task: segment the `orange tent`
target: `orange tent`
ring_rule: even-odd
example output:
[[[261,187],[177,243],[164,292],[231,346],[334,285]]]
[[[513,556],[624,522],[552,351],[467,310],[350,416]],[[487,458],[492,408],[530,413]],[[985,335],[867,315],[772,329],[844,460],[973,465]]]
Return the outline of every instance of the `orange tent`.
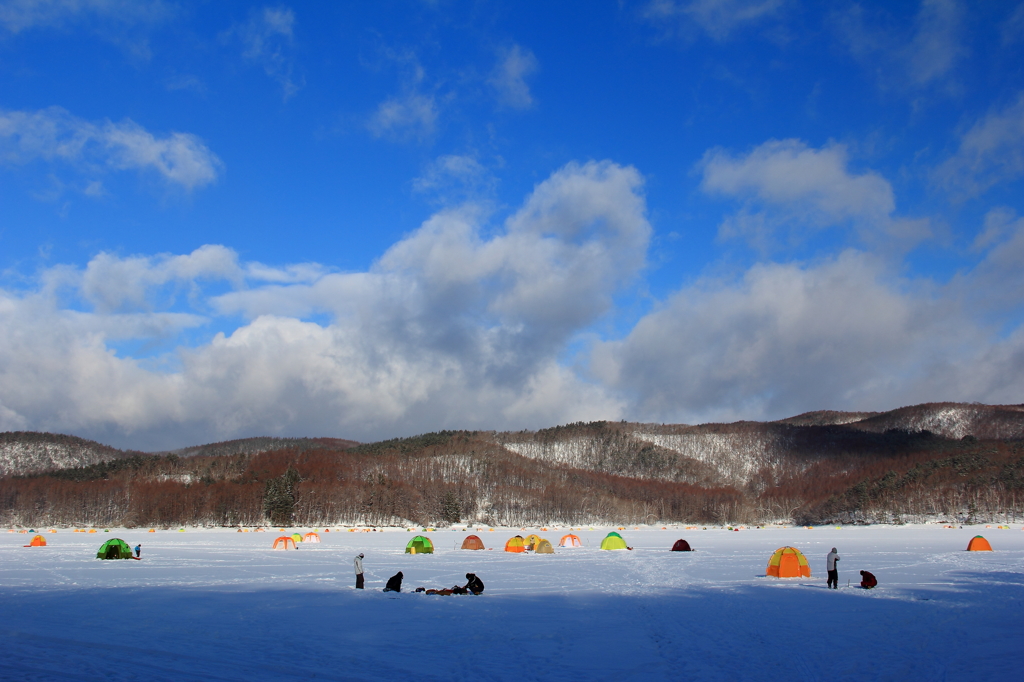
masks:
[[[303,536],[303,541],[305,542],[320,543],[321,541],[320,536],[314,532],[310,532]]]
[[[991,545],[984,537],[979,535],[971,539],[967,547],[967,551],[993,551]]]
[[[485,549],[484,545],[479,537],[475,535],[469,535],[464,540],[460,549],[469,550],[483,550]]]
[[[504,551],[508,552],[521,553],[525,551],[525,544],[522,536],[517,535],[507,541]]]
[[[573,534],[567,534],[561,538],[559,545],[561,547],[582,547],[581,539],[577,536]]]
[[[297,549],[297,545],[292,537],[288,536],[281,536],[276,539],[273,544],[273,549],[278,550]]]
[[[780,578],[803,577],[811,577],[811,569],[805,557],[798,549],[791,547],[782,547],[775,551],[769,561],[766,571],[766,575]]]
[[[45,538],[41,535],[35,535],[27,546],[32,546],[36,547],[41,546],[46,546],[47,544]]]

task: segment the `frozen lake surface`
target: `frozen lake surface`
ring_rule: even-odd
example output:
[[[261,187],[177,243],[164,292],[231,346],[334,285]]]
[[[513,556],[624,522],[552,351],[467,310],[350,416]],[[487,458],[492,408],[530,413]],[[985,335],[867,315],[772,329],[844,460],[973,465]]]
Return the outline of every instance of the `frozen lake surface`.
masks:
[[[597,547],[610,528],[576,531],[588,546],[544,555],[503,553],[503,543],[520,529],[476,532],[492,551],[455,550],[467,532],[446,530],[424,533],[435,541],[435,555],[405,555],[409,531],[319,533],[323,542],[286,552],[270,550],[280,532],[238,533],[229,529],[158,531],[111,529],[110,533],[43,532],[49,546],[25,548],[31,535],[0,532],[0,630],[4,641],[0,680],[55,680],[681,680],[794,679],[807,680],[1018,680],[1024,665],[1024,533],[1020,528],[922,526],[793,529],[619,530],[634,551],[600,551]],[[487,585],[482,597],[382,593],[385,580],[400,569],[405,575],[404,590],[464,584],[466,572],[476,572]],[[811,562],[812,578],[781,580],[764,577],[768,559],[776,548],[788,545],[801,549]],[[143,545],[142,561],[99,561],[94,556],[101,543],[112,536]],[[825,590],[825,555],[833,545],[840,551],[840,591]],[[365,552],[366,591],[355,591],[351,559]],[[995,552],[965,552],[969,539],[978,533],[989,539]],[[872,571],[881,583],[873,591],[858,588],[860,568]],[[696,552],[668,552],[677,538],[687,538]],[[526,529],[557,543],[565,531]]]

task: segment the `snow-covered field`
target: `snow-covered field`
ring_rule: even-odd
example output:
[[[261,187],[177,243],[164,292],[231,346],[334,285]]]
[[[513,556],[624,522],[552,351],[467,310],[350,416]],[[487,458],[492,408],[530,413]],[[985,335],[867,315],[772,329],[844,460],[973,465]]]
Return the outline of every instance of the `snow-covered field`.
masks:
[[[284,552],[269,549],[278,532],[238,533],[231,530],[157,531],[111,529],[111,533],[43,533],[49,546],[24,548],[31,536],[0,531],[0,679],[9,680],[717,680],[759,679],[842,680],[1013,680],[1024,670],[1024,533],[1020,527],[946,529],[934,526],[722,530],[620,530],[635,551],[601,551],[596,547],[609,528],[578,531],[589,546],[543,555],[504,553],[502,544],[519,529],[477,533],[491,551],[457,551],[465,531],[428,532],[438,549],[434,555],[404,555],[407,531],[321,533],[322,543]],[[405,573],[404,588],[453,586],[475,571],[487,585],[480,597],[382,593],[383,582],[399,569]],[[803,550],[812,564],[813,578],[780,580],[763,576],[772,551],[787,544]],[[99,561],[94,556],[100,544],[112,536],[143,545],[142,561]],[[825,590],[824,556],[833,545],[839,548],[841,591]],[[367,591],[355,591],[351,558],[360,551],[366,553]],[[881,584],[873,591],[856,588],[859,568],[873,571]],[[965,552],[969,538],[985,534],[996,552]],[[667,549],[682,536],[698,551],[674,554]],[[565,530],[538,533],[556,543]]]

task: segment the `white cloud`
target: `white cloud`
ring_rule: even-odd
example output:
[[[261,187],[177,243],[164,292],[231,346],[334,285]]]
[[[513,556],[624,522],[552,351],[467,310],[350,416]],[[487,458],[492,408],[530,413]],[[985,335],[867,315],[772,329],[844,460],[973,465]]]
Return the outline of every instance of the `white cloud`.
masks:
[[[781,230],[789,230],[791,236],[799,238],[800,230],[853,225],[865,240],[875,241],[883,237],[909,246],[928,237],[930,233],[927,222],[894,218],[895,198],[890,183],[874,171],[850,172],[847,147],[833,142],[819,149],[808,147],[802,140],[769,140],[741,157],[718,148],[708,151],[699,165],[702,176],[701,188],[707,193],[738,199],[744,202],[743,210],[726,219],[721,228],[721,237],[742,237],[758,248],[769,249],[777,239]]]
[[[754,266],[738,281],[703,281],[677,292],[662,307],[643,318],[625,339],[596,345],[592,361],[593,372],[606,386],[627,392],[635,399],[627,414],[634,418],[675,421],[774,419],[814,409],[888,409],[914,403],[946,400],[960,401],[1019,402],[1021,394],[1012,386],[1024,374],[1024,336],[1019,329],[1008,338],[999,338],[960,297],[965,289],[897,278],[884,261],[850,250],[836,258],[813,264],[766,264]],[[980,293],[988,282],[971,274],[963,286]]]
[[[540,184],[500,230],[487,224],[487,215],[471,207],[441,211],[392,248],[367,272],[337,273],[313,264],[279,267],[238,262],[234,251],[211,245],[185,255],[119,257],[101,253],[82,270],[58,266],[44,272],[36,291],[0,293],[0,419],[26,428],[69,431],[122,445],[160,447],[260,433],[337,435],[368,439],[449,427],[531,427],[581,419],[613,418],[622,410],[622,401],[556,362],[569,341],[611,309],[613,296],[643,268],[650,233],[640,175],[632,168],[595,162],[568,165]],[[112,339],[145,340],[204,323],[212,310],[215,322],[243,313],[250,321],[199,346],[180,349],[173,357],[142,360],[116,355],[109,346]],[[228,284],[231,292],[210,297],[201,286],[203,279]],[[167,287],[191,293],[187,303],[165,296]],[[87,310],[71,311],[59,302],[70,298],[82,301]],[[299,318],[325,313],[331,321],[316,323]],[[177,310],[186,304],[201,314]]]
[[[474,155],[442,155],[431,162],[420,176],[413,180],[412,187],[414,191],[428,196],[442,204],[450,204],[471,201],[488,201],[497,189],[497,178]]]
[[[380,104],[368,123],[369,130],[377,137],[390,137],[398,139],[410,136],[421,139],[429,137],[433,134],[438,116],[438,108],[433,96],[414,92],[409,92],[401,96],[389,98]]]
[[[843,14],[837,15],[836,24],[853,55],[878,74],[882,84],[888,87],[921,87],[944,80],[968,51],[963,43],[964,12],[957,0],[923,0],[910,28],[901,32],[874,25],[865,16],[865,10],[860,4],[854,4]]]
[[[52,162],[59,161],[81,167],[92,173],[101,172],[105,169],[154,171],[168,183],[190,190],[214,182],[223,164],[196,135],[173,132],[164,137],[157,137],[129,119],[116,123],[108,121],[97,123],[89,122],[76,117],[60,107],[50,107],[36,111],[0,111],[0,162],[11,164],[25,164],[39,159]]]
[[[32,28],[59,28],[87,17],[98,17],[104,21],[125,24],[148,23],[162,20],[172,12],[167,3],[156,0],[4,0],[0,5],[0,25],[14,34]]]
[[[527,109],[533,106],[534,101],[526,79],[537,70],[537,60],[532,52],[518,45],[514,45],[501,53],[497,64],[492,72],[488,82],[495,90],[499,101],[502,105],[517,109]]]
[[[659,23],[679,24],[681,29],[685,34],[691,24],[697,26],[715,40],[723,41],[742,28],[759,23],[777,14],[785,0],[651,0],[643,11],[646,19]]]
[[[936,169],[935,179],[955,195],[962,197],[974,196],[1003,181],[1015,179],[1024,174],[1024,93],[1019,93],[1015,102],[1005,107],[991,110],[987,115],[977,122],[962,136],[957,152]]]
[[[283,7],[265,7],[258,11],[253,10],[247,23],[234,26],[225,36],[235,35],[243,45],[243,57],[261,66],[268,77],[278,82],[282,88],[285,101],[296,93],[304,86],[304,80],[295,76],[295,63],[293,52],[295,17],[293,9]]]

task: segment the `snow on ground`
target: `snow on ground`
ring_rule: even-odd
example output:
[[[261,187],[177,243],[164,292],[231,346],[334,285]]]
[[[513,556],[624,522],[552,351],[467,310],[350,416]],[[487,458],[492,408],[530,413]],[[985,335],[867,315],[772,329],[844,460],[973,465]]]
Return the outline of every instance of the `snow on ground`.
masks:
[[[1024,531],[978,527],[952,529],[933,526],[877,527],[620,531],[635,551],[601,551],[596,547],[609,528],[578,531],[589,547],[556,550],[554,555],[510,554],[499,550],[519,529],[477,533],[492,551],[457,551],[465,531],[427,532],[438,548],[435,555],[405,555],[404,545],[414,534],[405,531],[321,533],[322,543],[284,552],[269,549],[278,532],[238,533],[228,529],[149,532],[119,529],[106,533],[43,533],[49,546],[25,549],[31,535],[0,532],[0,680],[614,680],[735,680],[739,679],[862,680],[1017,680],[1024,662]],[[467,570],[480,574],[487,588],[480,597],[382,593],[383,582],[399,569],[405,573],[405,589],[463,584]],[[772,551],[788,544],[803,550],[812,564],[813,578],[780,580],[763,576]],[[99,561],[94,556],[100,544],[112,536],[143,545],[142,561]],[[825,590],[824,556],[833,545],[839,548],[841,591]],[[355,591],[351,560],[360,551],[366,553],[367,591]],[[881,584],[873,591],[854,588],[861,568],[874,572]],[[996,552],[964,552],[970,537],[985,534]],[[667,550],[678,537],[686,538],[697,551],[677,554]],[[538,533],[556,543],[565,530]]]

